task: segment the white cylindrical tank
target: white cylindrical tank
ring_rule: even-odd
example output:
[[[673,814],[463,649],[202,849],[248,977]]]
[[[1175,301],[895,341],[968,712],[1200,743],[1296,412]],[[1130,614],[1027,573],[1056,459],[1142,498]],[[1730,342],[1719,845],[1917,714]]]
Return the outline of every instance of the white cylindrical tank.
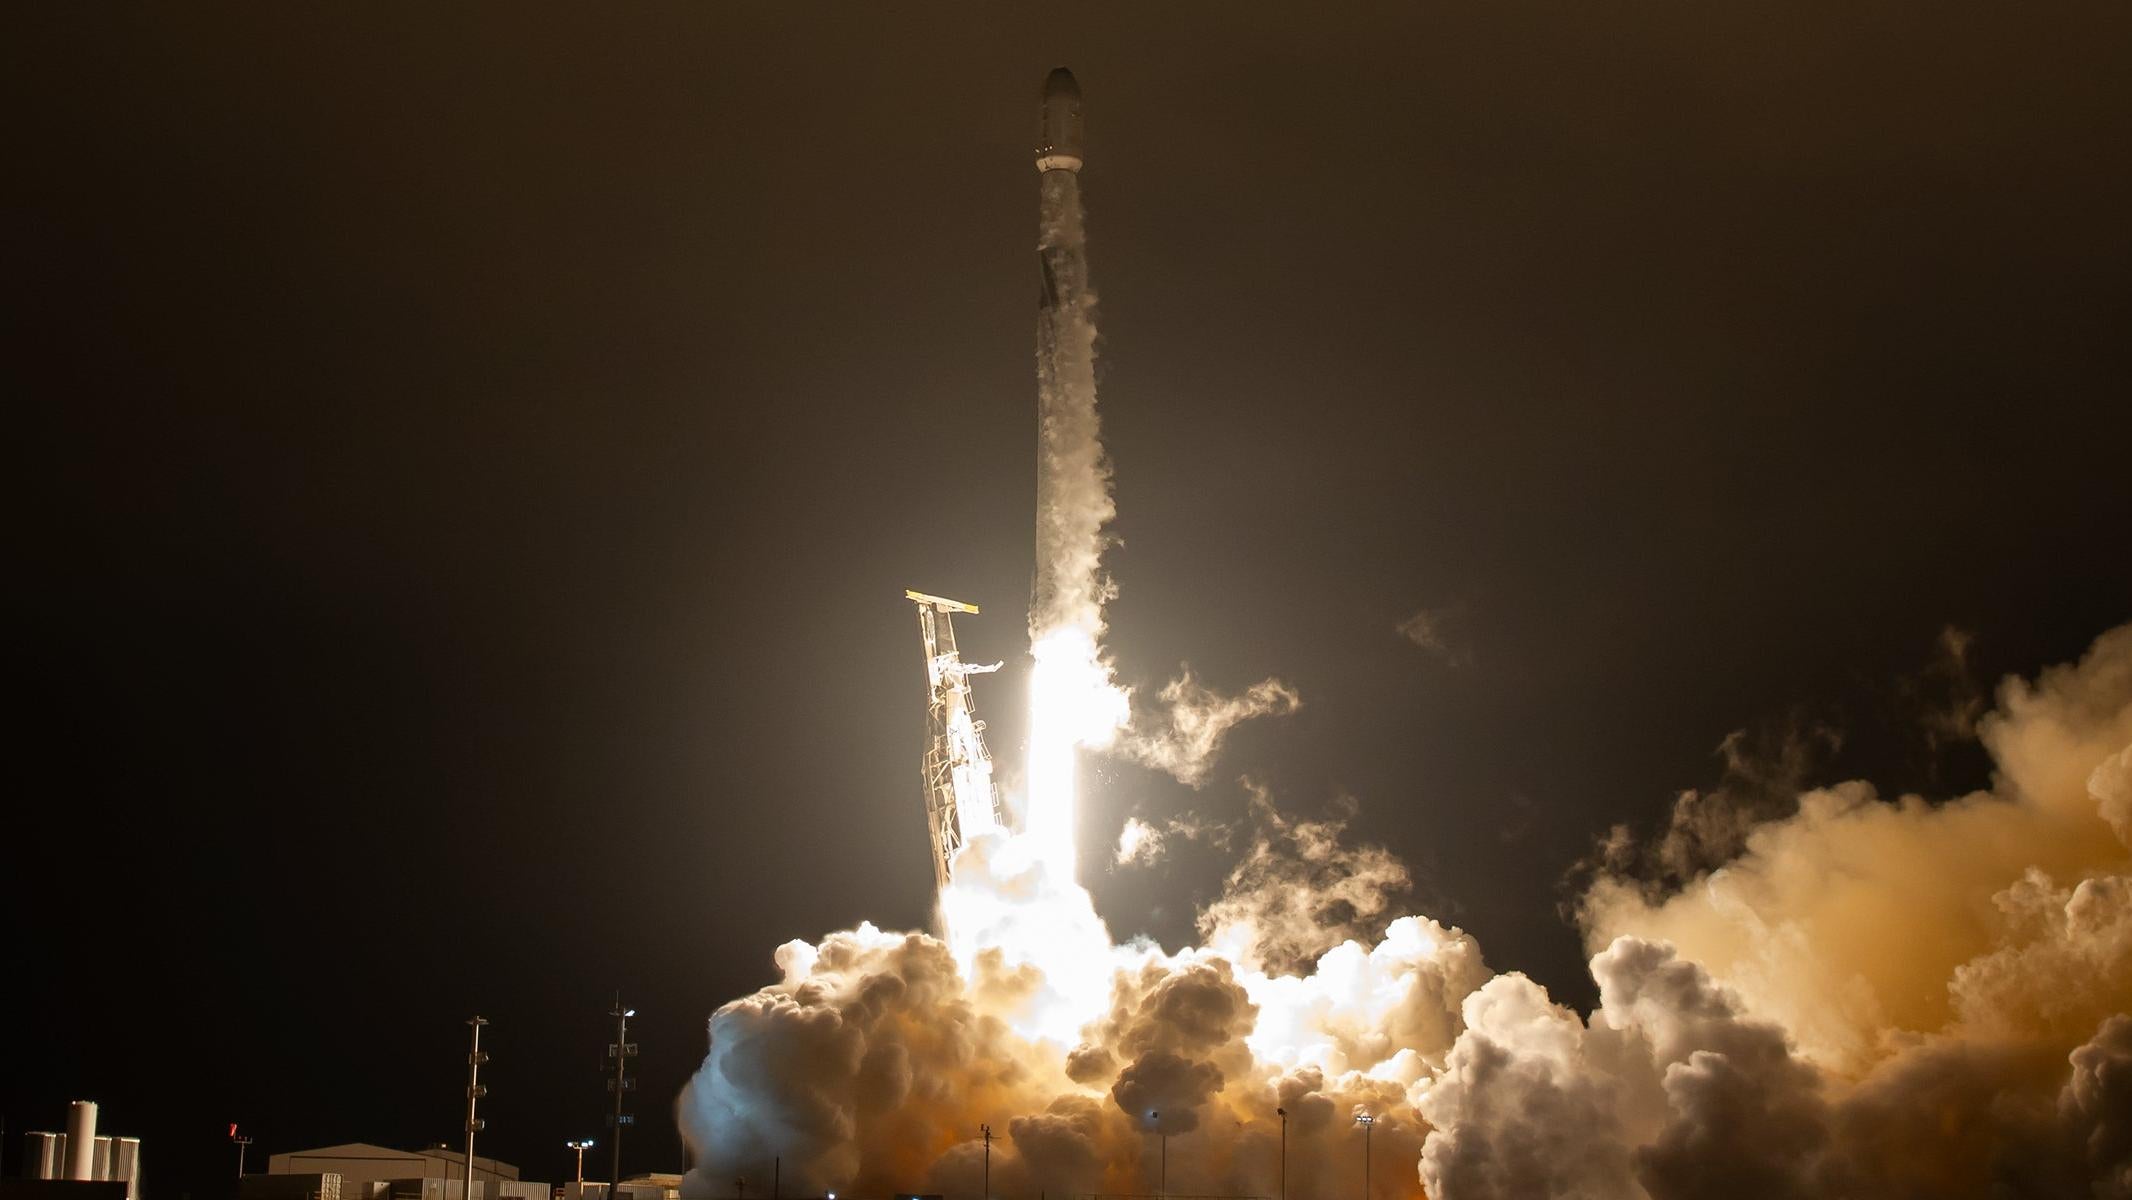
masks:
[[[111,1167],[108,1177],[113,1180],[126,1182],[128,1200],[135,1200],[139,1192],[139,1165],[140,1139],[132,1137],[118,1137],[113,1139]]]
[[[96,1141],[97,1105],[91,1101],[74,1101],[70,1107],[65,1155],[66,1163],[64,1179],[85,1181],[94,1179]]]
[[[24,1166],[24,1174],[26,1178],[49,1180],[58,1178],[63,1156],[61,1146],[64,1140],[63,1135],[49,1132],[31,1132],[26,1135],[26,1158]]]
[[[112,1137],[101,1135],[95,1138],[90,1179],[98,1181],[112,1180],[111,1165]]]

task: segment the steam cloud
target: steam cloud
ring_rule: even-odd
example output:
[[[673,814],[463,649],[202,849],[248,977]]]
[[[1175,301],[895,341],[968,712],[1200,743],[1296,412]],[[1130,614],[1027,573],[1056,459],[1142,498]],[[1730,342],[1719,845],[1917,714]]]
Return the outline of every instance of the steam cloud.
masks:
[[[1302,703],[1298,692],[1276,679],[1263,680],[1237,695],[1223,695],[1205,686],[1188,669],[1159,691],[1160,709],[1139,711],[1119,748],[1127,757],[1166,772],[1194,788],[1203,784],[1225,735],[1235,726],[1254,717],[1292,713]]]
[[[1749,824],[1737,857],[1660,896],[1638,879],[1603,875],[1584,896],[1583,921],[1603,1001],[1588,1022],[1557,1006],[1521,976],[1497,977],[1464,1002],[1465,1035],[1419,1105],[1432,1126],[1420,1176],[1434,1197],[1975,1196],[2132,1196],[2132,912],[2126,818],[2132,795],[2132,625],[2104,634],[2081,662],[2008,684],[1978,729],[1999,770],[1993,789],[1935,805],[1912,795],[1888,802],[1858,781],[1800,795],[1790,815]]]
[[[1978,727],[1998,769],[1992,789],[1948,800],[1880,799],[1862,782],[1805,792],[1791,814],[1752,825],[1737,856],[1663,896],[1628,876],[1602,874],[1583,899],[1599,1009],[1580,1017],[1519,973],[1493,974],[1470,936],[1415,915],[1391,918],[1405,873],[1383,849],[1351,845],[1339,821],[1297,821],[1257,798],[1257,825],[1223,896],[1201,915],[1207,945],[1177,951],[1108,942],[1081,892],[986,844],[951,888],[988,897],[994,922],[964,946],[866,927],[778,950],[779,981],[713,1015],[710,1054],[679,1107],[697,1163],[690,1194],[709,1197],[779,1156],[794,1191],[980,1193],[979,1124],[993,1125],[992,1191],[999,1196],[1152,1190],[1154,1135],[1168,1133],[1171,1190],[1243,1195],[1277,1190],[1278,1106],[1289,1110],[1289,1186],[1297,1196],[1349,1194],[1360,1184],[1351,1115],[1375,1113],[1376,1192],[1454,1200],[1495,1197],[2132,1196],[2132,721],[2132,625],[2105,634],[2081,662],[2008,684]],[[1029,936],[1063,906],[1086,940]],[[1051,1037],[1036,1014],[1063,1000],[1081,1004]]]
[[[1115,867],[1151,867],[1163,861],[1176,840],[1204,841],[1222,850],[1228,850],[1235,832],[1232,825],[1207,819],[1190,812],[1158,822],[1151,822],[1136,816],[1128,817],[1122,826],[1113,857]]]

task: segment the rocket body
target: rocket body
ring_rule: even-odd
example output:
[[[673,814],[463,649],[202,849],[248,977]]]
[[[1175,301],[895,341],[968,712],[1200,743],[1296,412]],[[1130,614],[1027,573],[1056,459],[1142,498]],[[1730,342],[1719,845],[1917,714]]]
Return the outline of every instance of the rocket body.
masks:
[[[1098,562],[1104,543],[1102,527],[1113,515],[1096,407],[1094,294],[1090,285],[1078,176],[1085,155],[1080,92],[1070,72],[1060,67],[1046,81],[1040,108],[1041,132],[1036,159],[1040,172],[1039,266],[1041,278],[1037,332],[1038,417],[1036,567],[1030,615],[1032,637],[1066,626],[1081,627],[1092,641],[1099,632],[1103,584]]]
[[[1040,106],[1039,132],[1036,148],[1036,166],[1041,173],[1059,170],[1077,172],[1083,164],[1085,153],[1085,137],[1081,107],[1081,97],[1077,82],[1069,70],[1059,66],[1047,78]]]

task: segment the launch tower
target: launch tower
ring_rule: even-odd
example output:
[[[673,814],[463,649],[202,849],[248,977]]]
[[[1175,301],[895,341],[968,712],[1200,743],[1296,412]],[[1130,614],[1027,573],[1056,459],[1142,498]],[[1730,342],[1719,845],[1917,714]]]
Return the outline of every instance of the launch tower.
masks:
[[[997,671],[1001,664],[965,664],[961,659],[952,626],[951,613],[978,613],[978,606],[909,590],[905,595],[917,605],[929,686],[927,740],[922,769],[930,841],[937,884],[944,889],[951,878],[954,859],[961,847],[977,834],[999,828],[1002,822],[992,780],[992,761],[982,738],[983,723],[975,718],[968,675]]]

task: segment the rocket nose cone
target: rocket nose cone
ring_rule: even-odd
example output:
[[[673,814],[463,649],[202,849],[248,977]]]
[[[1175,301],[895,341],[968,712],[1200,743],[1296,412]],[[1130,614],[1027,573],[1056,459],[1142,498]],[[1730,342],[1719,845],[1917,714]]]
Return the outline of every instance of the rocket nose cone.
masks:
[[[1050,72],[1045,82],[1044,93],[1045,98],[1062,97],[1079,98],[1081,92],[1071,71],[1064,67],[1057,67]]]

